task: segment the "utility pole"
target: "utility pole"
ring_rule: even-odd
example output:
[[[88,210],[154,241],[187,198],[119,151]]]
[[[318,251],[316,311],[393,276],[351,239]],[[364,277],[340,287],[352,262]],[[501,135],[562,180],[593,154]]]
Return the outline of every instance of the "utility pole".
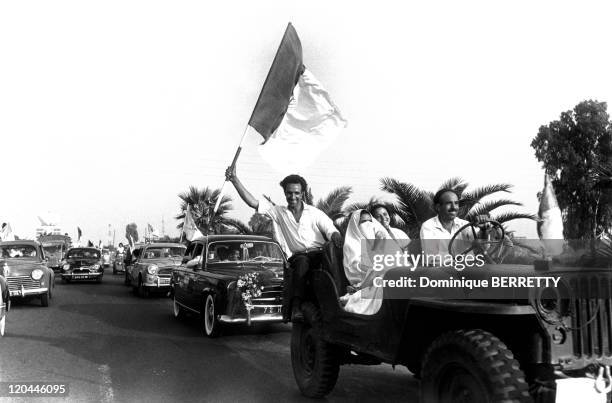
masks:
[[[164,237],[165,235],[165,224],[163,214],[162,217],[162,224],[161,237]]]

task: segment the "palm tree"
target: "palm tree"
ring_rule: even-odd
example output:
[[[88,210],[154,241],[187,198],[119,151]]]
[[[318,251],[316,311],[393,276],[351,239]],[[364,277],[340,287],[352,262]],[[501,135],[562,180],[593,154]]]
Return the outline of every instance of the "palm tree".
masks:
[[[496,214],[492,211],[501,207],[512,206],[519,206],[523,204],[507,198],[487,198],[501,192],[510,194],[512,185],[508,184],[492,184],[468,190],[469,184],[459,177],[447,179],[438,189],[448,188],[452,189],[458,194],[460,201],[460,209],[457,216],[470,222],[478,215],[489,214],[492,220],[498,221],[502,225],[512,220],[523,219],[537,220],[536,215],[512,211],[507,211]],[[436,214],[434,209],[433,200],[434,193],[423,190],[412,184],[404,183],[392,178],[381,178],[381,189],[396,196],[396,202],[390,205],[390,214],[396,216],[396,225],[414,239],[418,238],[421,224]]]
[[[331,218],[335,225],[343,235],[345,231],[348,221],[346,218],[344,205],[349,198],[352,192],[352,188],[349,186],[341,186],[330,191],[327,196],[318,200],[314,205],[315,207],[324,212],[327,216]],[[313,197],[310,188],[306,195],[306,202],[312,205]]]
[[[228,212],[232,210],[231,197],[224,195],[217,211],[213,218],[213,213],[214,207],[220,193],[219,189],[212,190],[209,186],[201,190],[194,186],[190,186],[188,191],[183,192],[178,195],[181,200],[180,207],[180,213],[174,217],[181,222],[176,227],[182,229],[187,205],[189,205],[198,229],[205,235],[213,233],[215,234],[232,232],[236,233],[246,233],[249,227],[240,220],[227,217]],[[212,217],[212,222],[209,217]]]
[[[273,234],[273,228],[272,221],[267,215],[259,213],[254,213],[251,217],[248,224],[250,228],[250,233],[258,235],[262,235],[271,237]]]

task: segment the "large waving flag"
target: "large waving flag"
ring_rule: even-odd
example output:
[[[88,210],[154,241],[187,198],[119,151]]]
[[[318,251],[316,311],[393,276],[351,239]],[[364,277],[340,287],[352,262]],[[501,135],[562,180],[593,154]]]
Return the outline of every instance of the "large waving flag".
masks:
[[[196,224],[191,212],[189,203],[185,212],[185,216],[183,226],[183,231],[185,234],[186,239],[190,241],[196,238],[204,236],[199,230]]]
[[[305,68],[302,62],[302,47],[298,36],[293,26],[289,23],[286,30],[250,119],[249,126],[259,133],[265,140],[260,149],[260,153],[272,166],[281,171],[299,170],[312,163],[319,153],[333,142],[340,131],[347,123],[327,92],[310,71]]]
[[[243,142],[248,129],[254,130],[262,136],[264,141],[260,148],[261,155],[271,165],[282,173],[295,173],[312,163],[319,153],[333,141],[340,130],[346,126],[346,122],[327,92],[302,63],[302,50],[299,38],[293,26],[289,22],[249,121],[236,152],[231,166],[234,167],[241,151]],[[218,210],[225,188],[224,182],[213,211],[213,217]]]

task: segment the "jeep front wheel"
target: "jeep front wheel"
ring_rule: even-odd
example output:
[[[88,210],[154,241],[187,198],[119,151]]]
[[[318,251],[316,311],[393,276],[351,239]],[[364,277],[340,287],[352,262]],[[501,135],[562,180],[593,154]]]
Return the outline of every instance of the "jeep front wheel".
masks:
[[[487,331],[478,330],[461,330],[443,334],[434,341],[425,354],[421,372],[421,403],[482,402],[531,402],[525,377],[512,353],[503,342]]]
[[[296,322],[292,324],[291,347],[291,359],[295,379],[302,394],[312,398],[320,398],[328,394],[335,386],[339,371],[339,364],[335,347],[321,338],[322,317],[318,309],[312,303],[305,303],[301,306],[304,318],[303,323]]]

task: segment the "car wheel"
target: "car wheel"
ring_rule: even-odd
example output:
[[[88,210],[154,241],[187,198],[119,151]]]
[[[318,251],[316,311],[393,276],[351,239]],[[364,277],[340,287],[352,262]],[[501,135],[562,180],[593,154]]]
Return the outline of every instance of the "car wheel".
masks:
[[[291,343],[291,359],[295,379],[302,394],[312,398],[320,398],[328,394],[335,386],[339,371],[339,360],[336,346],[324,341],[321,337],[322,317],[320,311],[312,303],[305,303],[301,306],[304,317],[303,323],[294,322],[292,326]]]
[[[173,314],[175,318],[180,319],[184,318],[185,314],[183,310],[176,300],[176,297],[174,297],[173,300]]]
[[[482,330],[460,330],[447,333],[442,335],[435,340],[428,349],[424,357],[421,373],[421,402],[425,403],[462,401],[471,402],[488,402],[527,401],[531,400],[528,390],[528,386],[524,375],[512,353],[502,341],[490,333]]]
[[[216,308],[215,299],[212,294],[208,294],[206,297],[203,309],[201,316],[203,330],[205,335],[212,338],[220,335],[221,331],[221,325],[217,318],[217,312]]]
[[[48,307],[49,305],[50,294],[50,290],[48,289],[46,293],[41,295],[40,297],[41,301],[41,306],[44,307]]]

